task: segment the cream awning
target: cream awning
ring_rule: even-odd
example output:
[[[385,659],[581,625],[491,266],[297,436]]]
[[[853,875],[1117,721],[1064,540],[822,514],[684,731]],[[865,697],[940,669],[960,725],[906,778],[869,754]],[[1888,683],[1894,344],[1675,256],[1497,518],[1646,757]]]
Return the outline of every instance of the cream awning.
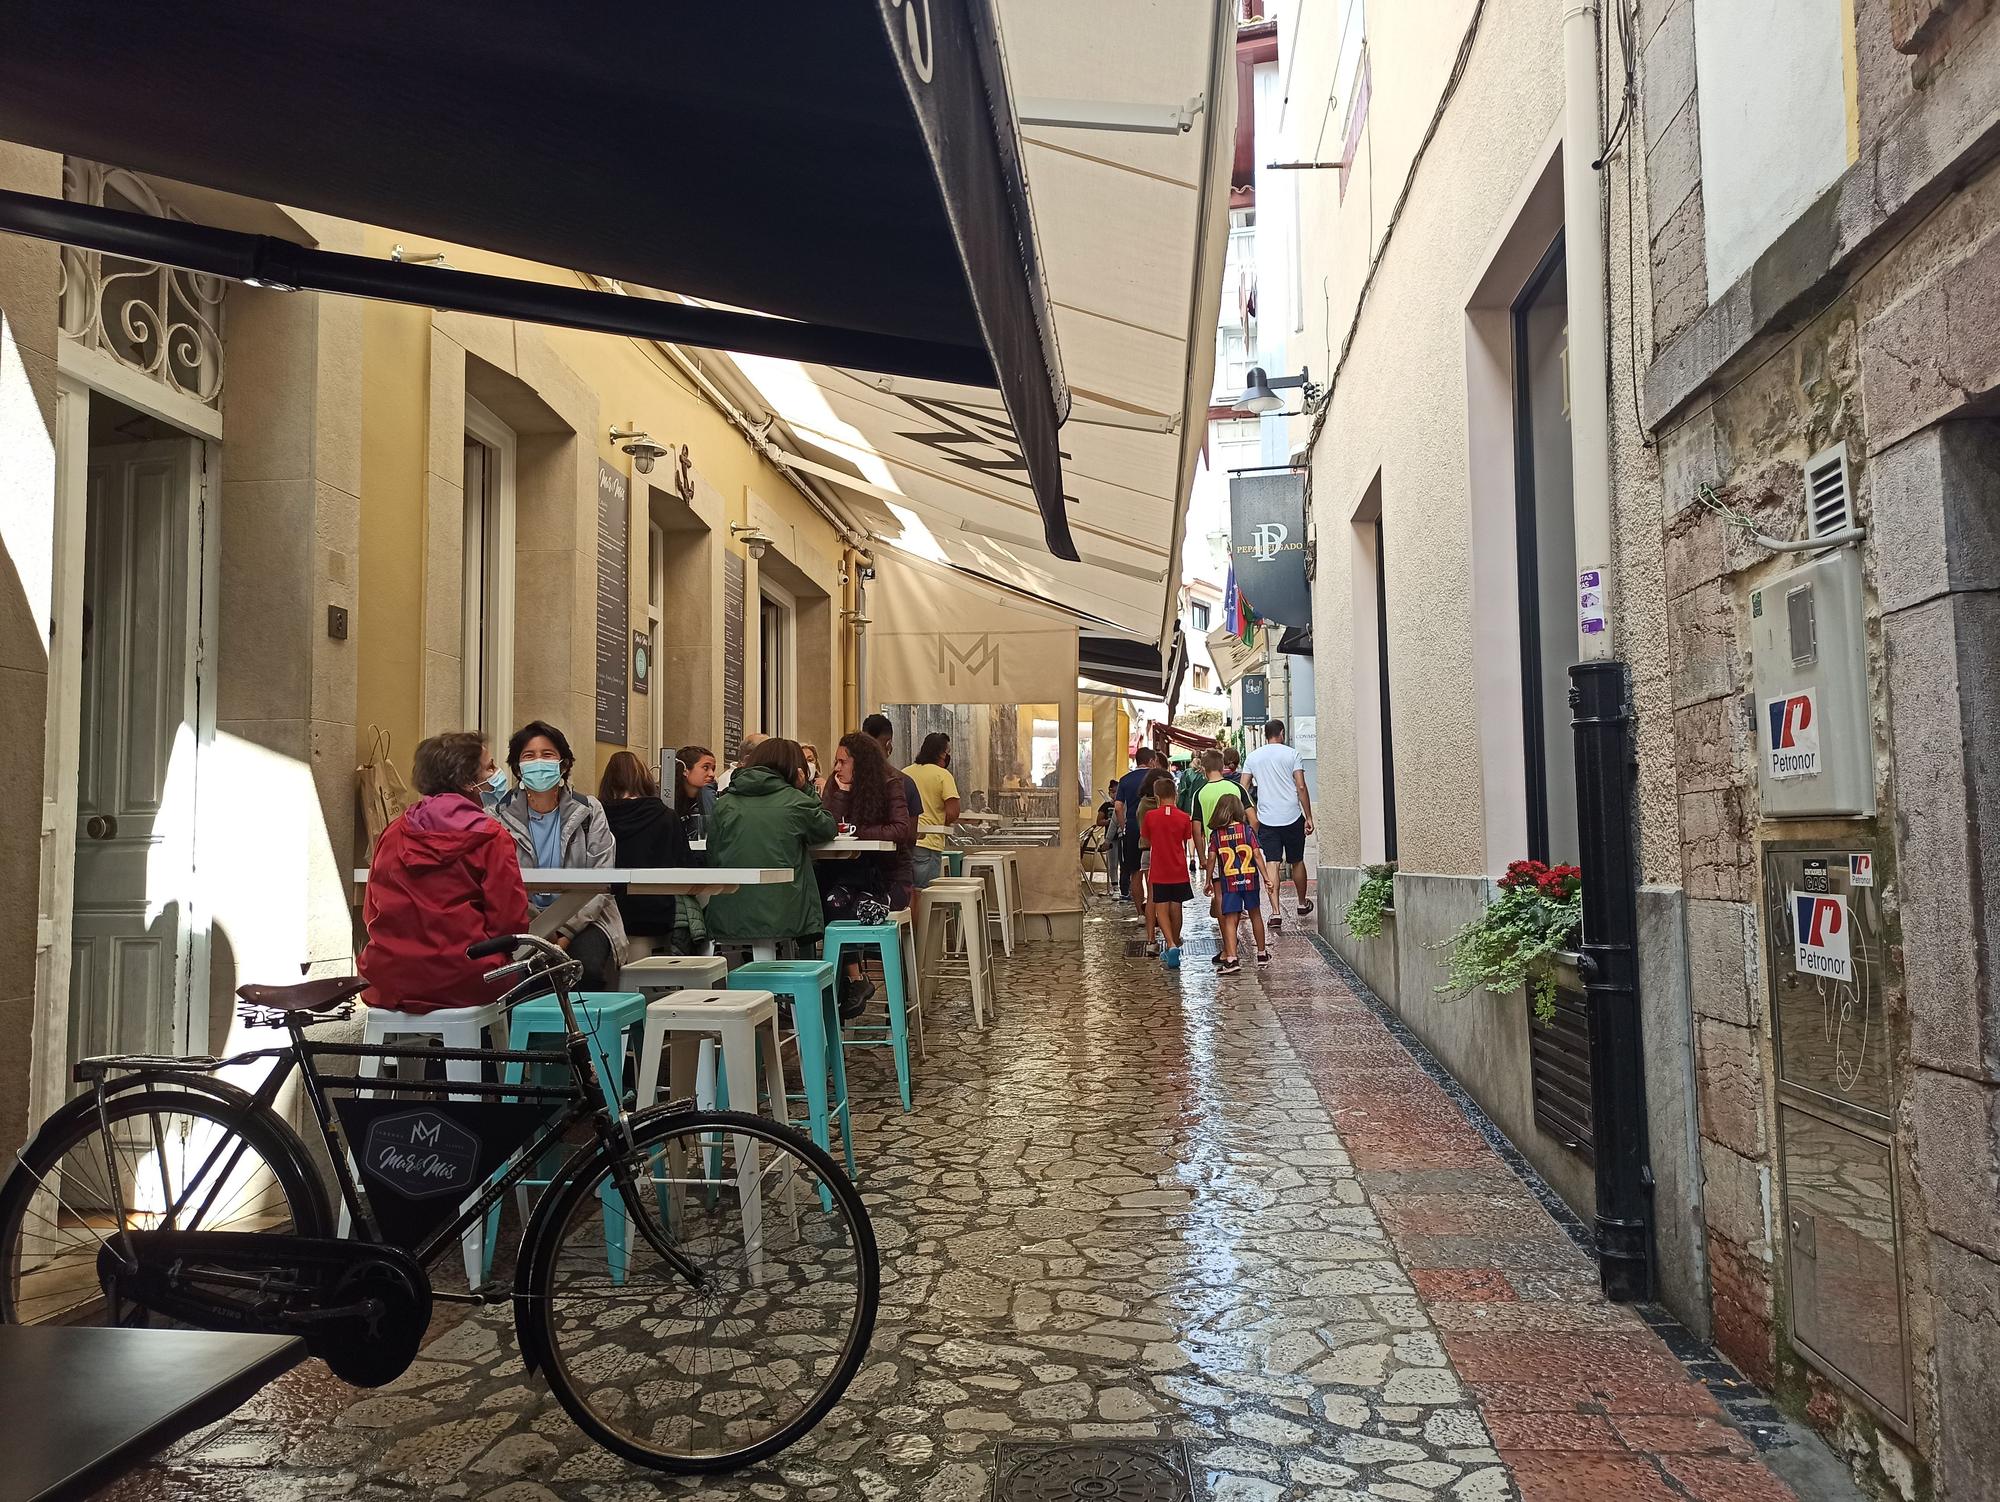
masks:
[[[1021,132],[1028,193],[1071,415],[1059,434],[1069,537],[1077,560],[1063,559],[1059,528],[1044,527],[1012,427],[992,390],[739,355],[735,362],[782,425],[771,436],[802,474],[842,486],[841,497],[877,540],[1061,606],[1087,624],[1167,647],[1174,629],[1182,529],[1211,389],[1234,123],[1234,5],[1218,0],[1163,5],[1153,0],[997,0],[1006,65]],[[1191,128],[1147,131],[1178,112]],[[812,226],[800,224],[799,254],[811,257]]]

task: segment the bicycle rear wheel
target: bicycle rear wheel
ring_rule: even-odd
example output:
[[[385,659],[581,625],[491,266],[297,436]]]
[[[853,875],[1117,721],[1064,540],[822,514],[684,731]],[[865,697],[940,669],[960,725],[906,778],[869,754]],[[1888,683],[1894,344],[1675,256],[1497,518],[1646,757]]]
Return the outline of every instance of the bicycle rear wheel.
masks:
[[[207,1094],[164,1085],[115,1094],[105,1105],[111,1131],[108,1143],[92,1101],[78,1100],[50,1119],[24,1151],[0,1191],[0,1323],[139,1324],[162,1323],[133,1305],[109,1308],[96,1276],[99,1247],[121,1228],[117,1206],[125,1206],[124,1230],[168,1229],[171,1207],[185,1207],[170,1225],[181,1230],[272,1232],[310,1236],[327,1235],[327,1196],[306,1169],[298,1142],[281,1124]]]
[[[521,1309],[523,1348],[539,1352],[553,1392],[582,1429],[601,1444],[636,1463],[676,1473],[728,1471],[772,1455],[808,1433],[840,1398],[865,1355],[879,1301],[879,1258],[861,1196],[831,1158],[808,1139],[760,1116],[688,1110],[638,1124],[633,1147],[617,1156],[602,1150],[537,1213],[526,1305]]]

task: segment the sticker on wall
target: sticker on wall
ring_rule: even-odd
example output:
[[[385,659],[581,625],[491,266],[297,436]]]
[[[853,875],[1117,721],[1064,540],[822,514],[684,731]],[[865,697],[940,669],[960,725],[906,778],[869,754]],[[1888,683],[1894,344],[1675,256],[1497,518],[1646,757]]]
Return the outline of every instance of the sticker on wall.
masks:
[[[1854,975],[1850,946],[1848,906],[1844,897],[1834,894],[1821,894],[1794,891],[1791,895],[1794,921],[1794,968],[1802,974],[1817,978],[1853,983]]]
[[[1776,781],[1817,775],[1820,770],[1818,718],[1814,690],[1806,689],[1795,693],[1770,699],[1765,706],[1769,736],[1767,744],[1767,775]]]
[[[1601,633],[1608,628],[1601,569],[1579,570],[1578,589],[1579,631],[1587,636]]]
[[[1874,875],[1873,856],[1869,853],[1851,853],[1848,858],[1850,881],[1854,887],[1871,887],[1875,884]]]

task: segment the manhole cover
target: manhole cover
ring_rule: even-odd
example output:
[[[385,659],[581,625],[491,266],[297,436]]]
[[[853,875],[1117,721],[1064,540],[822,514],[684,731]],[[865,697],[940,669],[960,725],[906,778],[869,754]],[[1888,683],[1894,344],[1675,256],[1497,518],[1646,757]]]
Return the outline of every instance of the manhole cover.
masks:
[[[1088,1442],[1007,1442],[998,1447],[994,1502],[1191,1502],[1190,1464],[1182,1442],[1092,1441]]]

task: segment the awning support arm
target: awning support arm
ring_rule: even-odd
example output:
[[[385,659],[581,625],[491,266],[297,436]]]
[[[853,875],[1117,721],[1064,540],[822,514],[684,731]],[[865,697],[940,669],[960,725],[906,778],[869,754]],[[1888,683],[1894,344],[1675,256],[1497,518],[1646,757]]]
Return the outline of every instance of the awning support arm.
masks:
[[[284,240],[0,189],[0,230],[270,288],[361,297],[611,334],[989,388],[996,382],[989,355],[982,349],[735,312],[312,249]]]
[[[1028,98],[1017,101],[1016,112],[1020,125],[1175,135],[1186,134],[1205,107],[1205,96],[1198,93],[1182,103],[1170,105],[1046,98]]]

